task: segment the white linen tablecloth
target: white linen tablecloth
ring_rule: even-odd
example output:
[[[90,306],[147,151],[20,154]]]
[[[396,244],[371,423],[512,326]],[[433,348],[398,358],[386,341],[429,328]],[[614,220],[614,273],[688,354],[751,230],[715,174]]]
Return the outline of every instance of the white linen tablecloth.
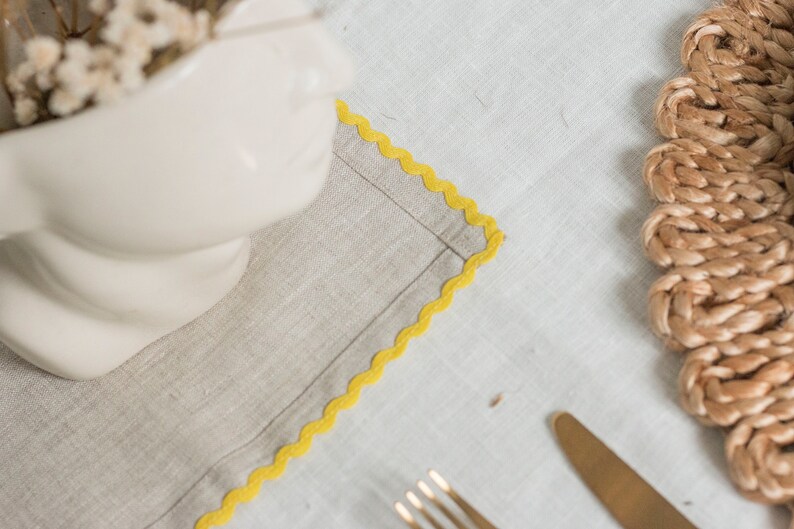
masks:
[[[317,440],[308,456],[294,462],[278,482],[266,484],[259,499],[241,507],[229,527],[281,529],[401,528],[401,522],[390,513],[390,504],[430,466],[437,468],[502,529],[533,527],[614,528],[618,526],[578,479],[557,448],[548,426],[548,416],[558,408],[572,411],[702,529],[785,528],[787,513],[743,500],[728,481],[720,433],[701,427],[676,405],[676,378],[681,359],[663,349],[646,324],[646,289],[659,272],[643,258],[639,229],[652,205],[640,176],[644,155],[659,141],[653,128],[652,106],[661,84],[681,72],[678,59],[681,35],[694,16],[714,3],[710,0],[581,1],[495,0],[313,0],[313,5],[324,9],[327,26],[352,49],[359,63],[357,83],[343,98],[400,146],[406,147],[496,218],[508,237],[497,259],[479,273],[474,285],[457,297],[454,308],[438,317],[431,332],[411,345],[407,356],[389,368],[382,383],[365,391],[360,406],[341,416],[334,431]],[[505,398],[493,409],[489,404],[498,393]]]

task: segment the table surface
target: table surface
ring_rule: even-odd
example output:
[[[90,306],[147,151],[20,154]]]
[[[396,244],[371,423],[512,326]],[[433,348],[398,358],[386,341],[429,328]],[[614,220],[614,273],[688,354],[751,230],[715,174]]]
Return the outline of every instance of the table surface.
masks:
[[[681,35],[697,13],[713,5],[711,0],[582,1],[578,0],[313,0],[313,6],[325,8],[326,25],[353,51],[359,66],[356,84],[344,97],[354,111],[370,118],[375,128],[388,133],[396,145],[406,147],[496,218],[508,237],[497,259],[480,271],[474,285],[458,296],[451,310],[437,318],[430,333],[412,344],[406,357],[389,367],[382,383],[365,391],[360,406],[340,417],[334,431],[318,439],[309,455],[292,463],[285,477],[264,487],[260,499],[241,507],[229,527],[283,529],[401,528],[389,506],[430,466],[437,468],[500,527],[618,528],[578,479],[557,448],[547,422],[554,410],[570,409],[700,528],[788,527],[784,510],[758,506],[739,497],[728,480],[720,432],[703,428],[676,405],[676,379],[681,358],[665,350],[647,328],[646,291],[659,272],[644,259],[638,230],[653,206],[640,176],[644,156],[659,140],[653,129],[652,105],[662,84],[682,72],[678,58]],[[504,395],[500,405],[490,406],[495,396]]]

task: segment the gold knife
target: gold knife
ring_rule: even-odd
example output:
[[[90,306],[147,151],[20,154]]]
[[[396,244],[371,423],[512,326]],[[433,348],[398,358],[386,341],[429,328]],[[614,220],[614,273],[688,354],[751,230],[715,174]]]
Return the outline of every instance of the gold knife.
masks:
[[[569,413],[561,412],[554,415],[552,419],[552,427],[564,452],[583,480],[624,529],[697,529],[694,525],[689,521],[602,442]]]

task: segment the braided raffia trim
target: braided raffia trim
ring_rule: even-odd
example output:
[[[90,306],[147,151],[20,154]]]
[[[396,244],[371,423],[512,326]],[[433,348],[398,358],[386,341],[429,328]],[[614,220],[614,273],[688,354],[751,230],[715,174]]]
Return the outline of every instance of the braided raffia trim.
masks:
[[[689,73],[664,85],[655,109],[658,132],[669,141],[653,149],[647,157],[643,176],[659,204],[643,226],[643,241],[648,257],[666,271],[649,290],[651,326],[672,348],[686,353],[680,376],[680,393],[683,407],[706,424],[722,427],[727,433],[725,451],[732,478],[743,494],[759,502],[779,504],[794,502],[794,230],[792,226],[794,178],[790,168],[794,156],[794,0],[728,0],[725,5],[703,13],[685,33],[681,58]]]

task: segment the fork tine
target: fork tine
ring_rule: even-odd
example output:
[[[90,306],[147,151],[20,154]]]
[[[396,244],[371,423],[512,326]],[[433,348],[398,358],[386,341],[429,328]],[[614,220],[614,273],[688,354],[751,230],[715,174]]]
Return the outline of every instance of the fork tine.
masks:
[[[457,529],[467,529],[466,525],[440,501],[436,495],[428,485],[423,480],[417,481],[417,486],[422,493],[432,502]]]
[[[489,521],[478,511],[459,495],[439,473],[432,469],[427,472],[432,481],[456,503],[477,526],[480,529],[498,529]]]
[[[403,504],[399,502],[395,502],[394,507],[395,510],[402,520],[412,529],[423,529],[418,524],[409,511]]]
[[[432,526],[435,529],[445,529],[438,521],[425,507],[416,495],[411,491],[406,491],[406,497],[409,501],[420,513]]]

